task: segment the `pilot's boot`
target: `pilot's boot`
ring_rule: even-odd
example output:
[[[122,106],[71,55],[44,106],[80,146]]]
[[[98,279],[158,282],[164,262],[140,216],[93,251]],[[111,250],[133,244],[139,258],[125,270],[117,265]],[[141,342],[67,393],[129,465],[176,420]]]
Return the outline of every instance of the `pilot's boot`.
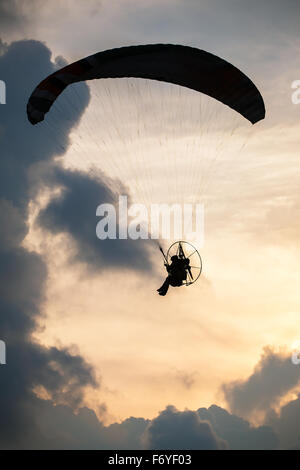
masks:
[[[165,281],[161,287],[157,290],[159,294],[159,295],[163,295],[164,296],[168,292],[169,284],[169,277],[167,277]]]

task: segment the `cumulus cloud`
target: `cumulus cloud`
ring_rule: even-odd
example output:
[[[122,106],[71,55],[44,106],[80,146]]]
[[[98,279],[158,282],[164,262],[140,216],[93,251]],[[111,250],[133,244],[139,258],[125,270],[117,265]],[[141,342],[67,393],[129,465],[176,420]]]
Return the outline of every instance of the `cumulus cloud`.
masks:
[[[172,406],[168,406],[165,410],[160,413],[158,417],[152,420],[145,433],[144,439],[146,443],[146,447],[150,449],[184,449],[188,450],[197,449],[205,449],[209,450],[216,449],[225,449],[227,444],[214,433],[209,423],[201,420],[197,412],[188,410],[181,412]]]
[[[266,421],[274,430],[277,434],[279,438],[279,447],[282,449],[295,449],[300,450],[300,432],[299,428],[300,416],[300,395],[295,399],[290,401],[281,408],[278,413],[272,410],[268,414]]]
[[[283,351],[276,352],[271,347],[266,347],[259,362],[252,373],[246,380],[236,381],[223,385],[222,390],[232,412],[242,416],[250,416],[256,412],[261,412],[264,414],[272,408],[291,390],[299,384],[300,380],[300,368],[295,366],[291,361],[291,356]]]
[[[210,422],[212,428],[216,435],[223,439],[227,442],[230,449],[239,450],[259,450],[276,449],[278,446],[278,436],[271,426],[262,426],[254,427],[247,421],[233,414],[231,414],[226,410],[213,404],[208,409],[204,408],[198,409],[198,413],[201,419]]]

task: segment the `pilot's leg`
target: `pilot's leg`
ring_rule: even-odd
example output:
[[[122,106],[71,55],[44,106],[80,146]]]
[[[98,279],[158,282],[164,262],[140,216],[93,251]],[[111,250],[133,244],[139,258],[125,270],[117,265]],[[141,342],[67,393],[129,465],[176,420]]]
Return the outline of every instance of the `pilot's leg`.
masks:
[[[170,283],[170,278],[168,275],[165,281],[161,287],[157,290],[159,294],[160,295],[165,296],[168,291],[168,290]]]

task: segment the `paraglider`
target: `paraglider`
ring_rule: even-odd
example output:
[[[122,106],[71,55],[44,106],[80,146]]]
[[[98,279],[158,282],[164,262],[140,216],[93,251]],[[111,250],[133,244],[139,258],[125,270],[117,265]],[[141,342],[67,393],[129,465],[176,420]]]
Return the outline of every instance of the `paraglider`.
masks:
[[[135,78],[168,83],[193,90],[212,98],[229,107],[253,124],[265,118],[265,108],[263,98],[254,83],[242,72],[232,64],[217,56],[203,50],[188,46],[168,44],[149,44],[143,45],[121,47],[96,53],[64,67],[44,79],[35,89],[28,100],[27,109],[27,115],[30,123],[34,125],[42,121],[58,97],[69,85],[80,82],[97,79]],[[196,282],[202,272],[202,263],[200,255],[196,249],[187,242],[179,241],[170,246],[166,257],[161,249],[165,259],[165,264],[168,274],[166,279],[162,286],[158,289],[158,293],[163,296],[167,293],[169,286],[188,286]],[[181,187],[190,187],[182,183]]]
[[[202,262],[201,257],[197,249],[189,243],[184,241],[179,241],[172,244],[168,250],[167,255],[165,255],[163,250],[160,246],[160,250],[164,257],[165,261],[164,265],[168,273],[166,279],[162,285],[157,291],[161,296],[165,296],[170,286],[175,287],[188,286],[197,281],[201,274],[202,270]]]

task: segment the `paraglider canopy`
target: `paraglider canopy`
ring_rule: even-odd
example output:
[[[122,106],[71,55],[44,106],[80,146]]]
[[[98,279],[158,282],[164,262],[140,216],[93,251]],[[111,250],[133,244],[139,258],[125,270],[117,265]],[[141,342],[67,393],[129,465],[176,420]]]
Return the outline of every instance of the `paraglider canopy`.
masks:
[[[27,113],[29,121],[34,124],[42,121],[56,99],[68,85],[82,81],[105,78],[138,78],[151,79],[175,84],[192,89],[212,97],[228,106],[239,113],[254,124],[264,118],[265,114],[264,102],[260,93],[254,84],[247,76],[234,66],[220,57],[199,49],[187,46],[167,44],[151,44],[123,47],[99,52],[71,64],[50,75],[37,86],[30,97],[27,106]]]

